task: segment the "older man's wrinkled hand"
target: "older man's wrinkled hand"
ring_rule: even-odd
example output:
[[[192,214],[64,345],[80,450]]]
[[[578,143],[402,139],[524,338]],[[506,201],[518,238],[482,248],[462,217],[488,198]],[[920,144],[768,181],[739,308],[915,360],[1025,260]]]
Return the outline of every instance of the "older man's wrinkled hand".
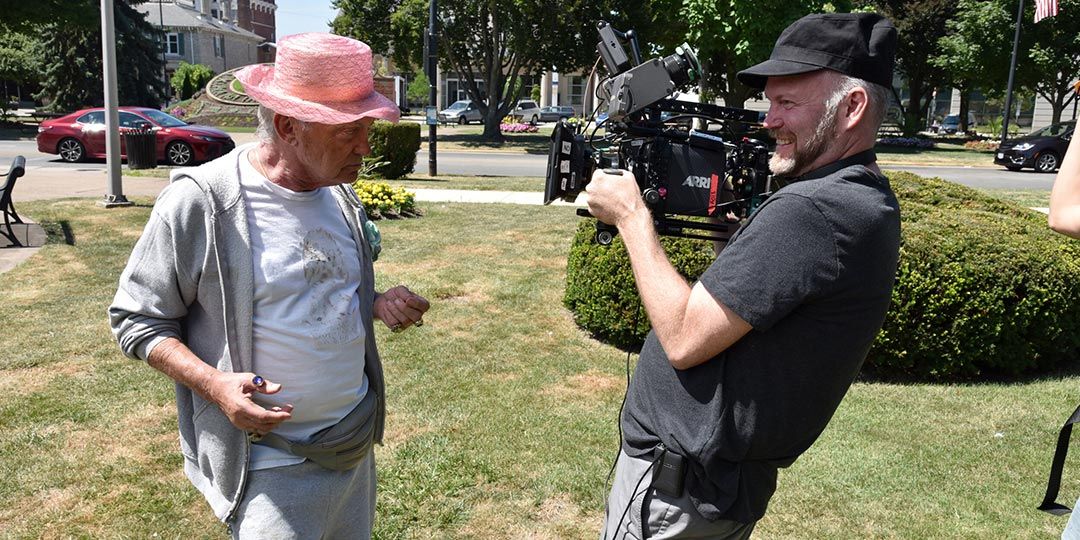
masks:
[[[212,380],[210,396],[234,426],[250,434],[261,436],[273,430],[282,422],[291,418],[292,405],[276,406],[266,409],[252,399],[256,393],[273,394],[281,391],[281,384],[259,378],[253,373],[227,373],[221,372]]]
[[[405,285],[398,285],[377,296],[373,308],[375,316],[393,331],[397,332],[412,326],[423,326],[423,315],[430,309],[430,304],[427,299],[410,291]]]

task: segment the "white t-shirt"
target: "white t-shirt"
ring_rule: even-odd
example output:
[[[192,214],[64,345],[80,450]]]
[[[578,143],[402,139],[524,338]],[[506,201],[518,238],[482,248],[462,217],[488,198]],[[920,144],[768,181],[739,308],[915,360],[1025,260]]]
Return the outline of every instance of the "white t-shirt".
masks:
[[[250,162],[248,152],[240,157],[241,189],[244,196],[252,250],[254,277],[253,334],[254,372],[284,387],[277,395],[255,394],[255,401],[265,406],[293,404],[292,418],[279,425],[273,432],[291,440],[306,441],[311,435],[338,422],[359,403],[369,389],[364,370],[365,331],[359,310],[361,273],[357,247],[342,211],[327,187],[305,192],[295,192],[268,181]],[[256,470],[301,463],[304,458],[262,444],[253,444],[249,469]]]

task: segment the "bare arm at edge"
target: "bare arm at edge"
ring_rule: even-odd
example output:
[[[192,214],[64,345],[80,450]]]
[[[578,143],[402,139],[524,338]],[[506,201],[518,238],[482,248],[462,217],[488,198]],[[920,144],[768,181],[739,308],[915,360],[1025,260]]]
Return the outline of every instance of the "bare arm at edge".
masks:
[[[1056,231],[1074,238],[1080,238],[1080,133],[1074,132],[1073,136],[1054,183],[1050,199],[1050,207],[1048,219],[1049,226]]]

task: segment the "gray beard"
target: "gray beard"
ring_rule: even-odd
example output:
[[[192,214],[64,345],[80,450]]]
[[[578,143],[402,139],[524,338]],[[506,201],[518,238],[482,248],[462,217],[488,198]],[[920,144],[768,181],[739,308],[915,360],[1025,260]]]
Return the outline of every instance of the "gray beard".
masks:
[[[798,173],[809,172],[804,169],[816,160],[825,150],[826,144],[835,137],[835,129],[837,122],[837,111],[826,111],[819,122],[812,136],[796,149],[792,156],[785,158],[773,153],[769,163],[770,169],[775,176],[794,176]]]

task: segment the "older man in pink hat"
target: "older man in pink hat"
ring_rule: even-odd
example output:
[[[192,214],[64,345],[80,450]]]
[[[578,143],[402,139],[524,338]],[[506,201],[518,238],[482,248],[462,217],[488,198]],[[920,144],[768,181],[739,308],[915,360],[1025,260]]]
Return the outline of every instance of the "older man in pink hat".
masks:
[[[251,66],[236,74],[248,93],[259,102],[259,139],[201,167],[174,171],[171,185],[163,191],[122,275],[109,315],[113,331],[125,355],[145,361],[175,380],[184,472],[236,538],[370,538],[375,505],[375,466],[372,446],[382,439],[385,411],[383,373],[374,338],[373,319],[378,319],[395,331],[421,326],[429,302],[401,285],[377,294],[372,265],[378,250],[377,234],[350,186],[369,151],[368,133],[374,119],[398,120],[397,106],[373,89],[371,51],[364,43],[339,36],[313,33],[283,37],[278,43],[276,65]]]

